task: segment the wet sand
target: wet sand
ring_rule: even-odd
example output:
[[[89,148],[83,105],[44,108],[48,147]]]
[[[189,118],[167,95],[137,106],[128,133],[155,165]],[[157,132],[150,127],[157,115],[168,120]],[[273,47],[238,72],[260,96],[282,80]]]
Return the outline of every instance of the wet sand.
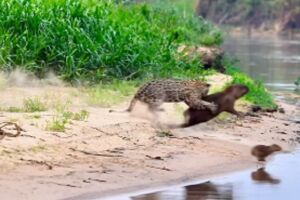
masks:
[[[287,150],[291,150],[300,140],[299,131],[300,125],[292,120],[299,108],[280,102],[281,106],[285,109],[286,113],[264,113],[257,116],[247,116],[241,120],[233,116],[220,117],[207,123],[184,129],[178,129],[167,132],[157,128],[148,119],[152,117],[146,114],[142,107],[137,112],[130,115],[122,113],[109,113],[107,108],[97,108],[89,106],[72,96],[73,102],[71,109],[75,111],[82,108],[90,111],[90,117],[85,121],[73,121],[64,134],[45,130],[45,123],[53,117],[53,111],[42,112],[39,119],[30,118],[28,113],[15,113],[1,112],[1,121],[13,120],[18,122],[26,131],[16,138],[7,137],[1,140],[0,183],[0,199],[26,200],[45,199],[81,199],[93,197],[102,197],[118,193],[132,191],[150,186],[168,185],[195,178],[205,178],[232,171],[244,169],[255,165],[255,159],[250,156],[250,148],[256,144],[269,144],[276,143],[281,145]],[[52,88],[40,89],[12,88],[2,91],[2,97],[9,99],[8,95],[15,94],[10,100],[33,95],[56,94],[57,96],[49,98],[64,101],[66,94],[72,94],[72,88]],[[166,123],[180,123],[181,119],[178,106],[166,105],[167,112],[161,113],[161,120]],[[125,108],[128,102],[116,107]],[[246,106],[238,109],[246,110]]]

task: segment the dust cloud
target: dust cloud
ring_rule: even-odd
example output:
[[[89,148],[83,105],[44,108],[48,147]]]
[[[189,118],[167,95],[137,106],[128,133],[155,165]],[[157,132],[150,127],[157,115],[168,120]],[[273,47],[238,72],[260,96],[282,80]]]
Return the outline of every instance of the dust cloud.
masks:
[[[53,73],[54,72],[50,72],[42,79],[40,79],[33,74],[25,71],[23,70],[17,69],[13,71],[8,73],[2,72],[0,74],[0,87],[2,88],[6,86],[9,87],[33,87],[54,86],[62,86],[60,87],[66,86],[66,83],[59,79],[60,78]]]

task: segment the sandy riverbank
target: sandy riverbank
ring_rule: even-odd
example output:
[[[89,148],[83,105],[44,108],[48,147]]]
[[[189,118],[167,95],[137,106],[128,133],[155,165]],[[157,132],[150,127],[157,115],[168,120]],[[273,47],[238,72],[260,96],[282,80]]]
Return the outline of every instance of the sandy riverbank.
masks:
[[[41,112],[39,118],[32,117],[33,113],[19,113],[1,112],[1,121],[17,121],[26,131],[16,138],[5,137],[1,142],[0,150],[1,154],[0,169],[0,199],[26,200],[45,199],[65,199],[82,195],[86,197],[90,195],[102,196],[116,193],[130,189],[140,189],[149,184],[173,183],[196,177],[203,178],[227,172],[246,168],[255,164],[255,160],[249,154],[251,146],[258,143],[270,144],[277,143],[283,146],[286,150],[290,150],[298,143],[300,135],[300,125],[290,120],[300,109],[280,102],[286,113],[267,113],[254,117],[248,116],[242,119],[231,117],[222,120],[217,119],[210,122],[189,128],[172,130],[170,134],[153,127],[142,109],[131,115],[120,113],[109,113],[107,108],[97,108],[88,106],[82,99],[82,95],[75,95],[77,91],[73,88],[54,87],[38,88],[7,88],[1,91],[2,103],[19,105],[22,98],[32,96],[45,96],[49,99],[62,102],[69,98],[74,100],[70,108],[74,112],[80,109],[85,109],[91,114],[86,121],[73,121],[64,134],[45,130],[45,125],[53,116],[53,111]],[[179,107],[172,104],[166,106],[167,112],[161,114],[161,119],[167,123],[179,123],[181,119]],[[127,102],[117,107],[126,108]]]

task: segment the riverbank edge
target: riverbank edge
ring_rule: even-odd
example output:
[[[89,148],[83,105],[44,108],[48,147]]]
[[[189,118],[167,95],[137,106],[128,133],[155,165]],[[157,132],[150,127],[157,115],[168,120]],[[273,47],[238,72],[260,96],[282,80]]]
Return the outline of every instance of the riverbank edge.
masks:
[[[246,160],[241,159],[240,161],[236,161],[228,165],[224,169],[224,166],[218,166],[212,167],[208,170],[214,172],[202,172],[200,173],[196,170],[185,175],[182,175],[178,178],[170,179],[162,181],[159,181],[147,184],[131,186],[129,187],[123,187],[117,188],[102,192],[90,192],[76,196],[68,198],[60,199],[63,200],[116,200],[121,199],[125,197],[131,197],[151,193],[165,190],[169,188],[176,187],[180,187],[188,185],[197,184],[205,182],[215,178],[219,178],[231,174],[236,173],[247,170],[254,169],[257,163]]]

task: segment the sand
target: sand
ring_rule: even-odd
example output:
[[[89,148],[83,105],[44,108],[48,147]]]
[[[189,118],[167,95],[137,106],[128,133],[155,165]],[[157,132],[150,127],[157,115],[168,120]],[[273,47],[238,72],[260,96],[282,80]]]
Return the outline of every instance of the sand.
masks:
[[[46,131],[46,125],[53,117],[55,113],[51,107],[49,111],[39,113],[39,118],[34,118],[32,113],[19,113],[1,112],[0,121],[16,121],[25,131],[18,137],[14,138],[6,137],[0,141],[0,195],[1,199],[19,200],[56,199],[87,199],[143,189],[150,187],[174,184],[191,179],[199,178],[208,178],[220,174],[243,169],[256,165],[256,161],[250,154],[251,146],[258,144],[281,144],[286,151],[290,151],[300,142],[300,124],[294,121],[294,117],[299,111],[299,107],[279,102],[286,112],[282,113],[262,113],[238,119],[234,116],[221,117],[212,121],[189,128],[168,130],[158,128],[151,122],[152,116],[146,113],[146,109],[141,106],[132,114],[120,113],[108,113],[109,108],[91,107],[83,99],[84,94],[74,95],[79,92],[74,88],[60,87],[39,87],[33,88],[9,87],[0,91],[2,98],[2,106],[21,105],[25,97],[39,96],[47,100],[49,105],[55,105],[55,102],[65,102],[67,98],[74,100],[69,109],[75,112],[81,109],[87,110],[90,114],[89,118],[84,121],[72,121],[65,132]],[[160,120],[164,123],[182,123],[181,113],[184,107],[172,104],[165,105],[166,111],[160,114]],[[129,104],[125,102],[113,108],[124,109]],[[245,110],[248,108],[239,108]]]

